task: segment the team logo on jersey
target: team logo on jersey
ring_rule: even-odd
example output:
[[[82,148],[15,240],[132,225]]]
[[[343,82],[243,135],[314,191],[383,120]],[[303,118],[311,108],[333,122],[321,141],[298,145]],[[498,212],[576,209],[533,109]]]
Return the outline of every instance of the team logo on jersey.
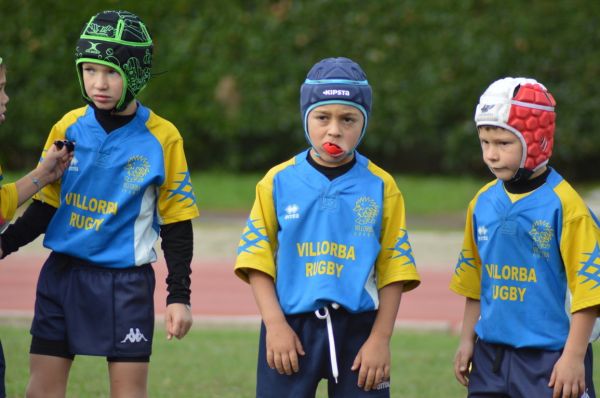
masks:
[[[592,289],[594,289],[600,286],[600,248],[597,242],[592,252],[584,252],[583,254],[588,256],[587,260],[579,263],[583,265],[578,272],[578,275],[585,279],[581,282],[583,284],[591,281],[595,283]]]
[[[150,165],[148,160],[146,157],[139,155],[130,157],[125,167],[125,174],[123,188],[126,192],[127,191],[134,193],[140,190],[145,177],[149,173],[150,169]]]
[[[487,241],[488,239],[488,234],[487,236],[488,230],[485,226],[479,226],[477,229],[477,240],[480,241]]]
[[[353,209],[355,216],[355,234],[359,235],[368,236],[373,235],[374,232],[373,227],[379,213],[379,208],[374,199],[364,196],[357,200]]]
[[[247,223],[238,246],[237,254],[244,252],[253,254],[252,248],[256,248],[261,249],[260,243],[264,241],[264,242],[268,242],[268,236],[263,232],[267,229],[263,226],[259,226],[259,219],[254,219],[248,218]]]
[[[536,257],[540,257],[549,258],[550,255],[549,250],[551,246],[551,241],[554,236],[554,232],[552,227],[548,221],[542,220],[538,220],[533,223],[529,234],[534,242],[533,251],[533,255]]]
[[[292,205],[288,205],[285,209],[286,214],[284,217],[285,220],[298,219],[300,218],[299,210],[299,206],[296,204],[290,204]]]

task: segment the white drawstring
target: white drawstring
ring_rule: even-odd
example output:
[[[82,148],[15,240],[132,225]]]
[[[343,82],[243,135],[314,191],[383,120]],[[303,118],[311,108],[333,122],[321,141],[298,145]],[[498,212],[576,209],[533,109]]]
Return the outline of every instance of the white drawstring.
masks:
[[[330,359],[332,371],[333,376],[336,383],[338,382],[339,371],[338,370],[337,360],[335,348],[335,344],[332,324],[331,317],[329,311],[327,307],[323,307],[324,314],[320,313],[321,309],[315,311],[315,315],[316,315],[318,319],[326,319],[327,325],[328,337],[329,343]],[[335,303],[331,303],[331,307],[337,310],[339,308],[339,304]]]

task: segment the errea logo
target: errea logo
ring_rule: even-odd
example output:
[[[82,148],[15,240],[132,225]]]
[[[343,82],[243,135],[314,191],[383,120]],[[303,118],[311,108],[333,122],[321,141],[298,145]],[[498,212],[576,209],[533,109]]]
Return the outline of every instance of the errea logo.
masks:
[[[349,97],[350,96],[350,92],[349,90],[331,89],[327,89],[329,90],[324,90],[322,93],[327,96],[345,96]]]
[[[68,170],[74,172],[79,172],[78,161],[78,160],[75,155],[70,163]]]
[[[286,214],[284,217],[285,220],[295,219],[299,219],[300,218],[298,205],[294,204],[290,204],[292,205],[288,205],[285,209]]]
[[[486,241],[488,240],[488,236],[487,234],[488,230],[485,226],[481,226],[477,228],[477,240],[480,241]]]
[[[496,105],[492,104],[487,104],[489,105],[483,105],[481,108],[481,112],[485,113],[491,110]]]

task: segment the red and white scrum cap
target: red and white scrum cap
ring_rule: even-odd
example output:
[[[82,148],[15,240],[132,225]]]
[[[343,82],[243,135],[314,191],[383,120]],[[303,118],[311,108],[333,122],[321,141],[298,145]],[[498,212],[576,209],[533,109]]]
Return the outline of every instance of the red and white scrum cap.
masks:
[[[523,146],[523,154],[520,167],[533,172],[547,163],[552,153],[554,138],[556,116],[555,111],[556,102],[545,86],[533,79],[520,77],[516,78],[508,77],[493,82],[481,96],[475,112],[475,120],[477,127],[484,126],[494,126],[503,128],[512,132],[519,138]]]

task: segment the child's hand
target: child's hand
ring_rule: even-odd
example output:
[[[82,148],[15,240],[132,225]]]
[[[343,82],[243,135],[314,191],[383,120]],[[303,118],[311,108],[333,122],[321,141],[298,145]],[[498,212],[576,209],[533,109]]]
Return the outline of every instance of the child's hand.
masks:
[[[456,379],[464,386],[468,386],[468,378],[470,370],[471,361],[473,353],[474,345],[473,341],[469,339],[468,341],[461,342],[458,348],[454,358],[454,371]]]
[[[59,150],[56,145],[52,145],[47,151],[44,159],[37,168],[41,172],[40,178],[45,184],[54,182],[61,177],[73,158],[73,151],[69,152],[65,146]]]
[[[563,353],[555,365],[550,378],[549,387],[554,388],[552,398],[579,398],[585,391],[585,369],[583,361],[578,359],[567,356]]]
[[[281,374],[291,375],[299,370],[299,365],[298,354],[305,355],[301,342],[297,335],[286,321],[269,324],[266,328],[266,356],[268,364],[271,369],[275,369]]]
[[[191,327],[193,320],[189,306],[181,303],[173,303],[168,305],[167,306],[165,316],[165,326],[168,340],[172,340],[173,337],[180,339],[185,336]]]
[[[385,380],[389,380],[390,376],[390,369],[391,357],[388,338],[371,335],[363,345],[359,351],[353,363],[351,370],[354,371],[359,370],[357,387],[363,388],[365,391],[369,391]]]

